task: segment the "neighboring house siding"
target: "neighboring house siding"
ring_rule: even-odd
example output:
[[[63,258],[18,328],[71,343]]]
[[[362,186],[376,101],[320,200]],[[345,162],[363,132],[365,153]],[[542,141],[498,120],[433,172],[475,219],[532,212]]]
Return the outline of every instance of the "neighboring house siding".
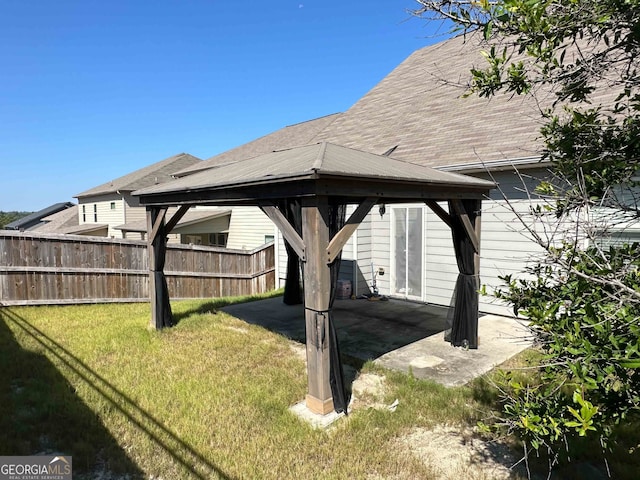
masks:
[[[109,225],[108,236],[114,238],[122,238],[122,232],[112,227],[124,223],[125,219],[124,199],[115,197],[98,203],[98,223],[105,223]]]
[[[110,195],[103,195],[92,197],[88,197],[80,199],[79,208],[79,225],[92,224],[109,224],[107,236],[114,238],[122,238],[122,232],[113,228],[115,226],[124,223],[125,215],[125,206],[122,197],[116,194]]]
[[[138,206],[137,198],[136,200],[129,195],[125,195],[125,221],[122,223],[129,223],[129,224],[141,221],[146,222],[146,208]],[[144,234],[136,232],[126,232],[126,238],[131,239],[140,240],[145,239]],[[176,237],[174,234],[172,237]]]
[[[230,215],[225,215],[195,224],[176,228],[174,233],[185,234],[198,234],[220,232],[224,232],[229,229],[230,219]]]
[[[275,235],[276,228],[266,215],[257,207],[233,207],[229,227],[229,235],[227,243],[227,248],[236,249],[243,249],[250,250],[259,247],[265,243],[265,237]]]

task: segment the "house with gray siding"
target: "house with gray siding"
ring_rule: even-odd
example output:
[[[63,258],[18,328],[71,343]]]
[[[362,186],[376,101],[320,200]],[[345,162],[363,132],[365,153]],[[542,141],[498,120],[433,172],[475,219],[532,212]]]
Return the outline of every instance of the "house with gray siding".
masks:
[[[521,273],[529,258],[540,250],[524,233],[519,217],[528,217],[532,201],[525,192],[535,187],[536,179],[547,176],[546,166],[540,159],[540,110],[556,98],[539,91],[537,98],[498,94],[490,99],[464,95],[471,68],[485,65],[478,42],[471,37],[457,37],[416,51],[346,111],[288,127],[188,167],[174,174],[180,177],[279,150],[321,142],[327,142],[446,171],[461,173],[495,181],[501,187],[483,202],[482,223],[481,282],[490,289],[501,284],[500,275]],[[449,227],[425,204],[380,205],[372,210],[343,249],[342,277],[351,280],[356,296],[370,291],[374,283],[381,294],[405,299],[442,305],[450,305],[458,271]],[[281,283],[286,276],[286,255],[281,235],[273,229],[276,239],[277,277]],[[480,297],[480,310],[488,313],[511,314],[507,308],[490,297]],[[267,232],[269,220],[254,208],[252,216],[247,222]]]

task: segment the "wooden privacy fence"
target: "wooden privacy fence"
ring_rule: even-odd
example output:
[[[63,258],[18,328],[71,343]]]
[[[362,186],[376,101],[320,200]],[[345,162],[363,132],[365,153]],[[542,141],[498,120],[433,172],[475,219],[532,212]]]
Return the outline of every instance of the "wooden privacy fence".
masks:
[[[27,232],[0,231],[0,305],[34,305],[149,301],[149,274],[146,242],[140,241],[71,235],[42,234]],[[251,251],[236,250],[180,244],[168,244],[165,269],[171,299],[202,298],[256,294],[275,289],[275,270],[274,247],[272,243]]]

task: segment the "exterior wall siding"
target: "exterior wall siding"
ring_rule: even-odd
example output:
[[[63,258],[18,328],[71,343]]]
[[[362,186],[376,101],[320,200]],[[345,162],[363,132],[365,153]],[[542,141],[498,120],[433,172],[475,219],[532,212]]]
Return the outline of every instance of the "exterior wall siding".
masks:
[[[430,208],[426,207],[425,252],[425,302],[430,303],[449,306],[451,302],[451,298],[457,277],[458,271],[453,244],[451,230]],[[448,207],[446,202],[439,202],[440,206],[448,212]]]
[[[133,198],[128,194],[125,198],[125,215],[126,221],[123,223],[132,223],[140,221],[146,222],[146,208],[138,206],[137,200]],[[130,239],[144,240],[144,235],[140,233],[132,232],[127,232],[126,237]],[[173,244],[173,239],[171,238],[176,236],[170,236],[170,240]]]
[[[125,212],[126,208],[124,199],[120,196],[116,194],[109,194],[89,198],[81,199],[78,207],[80,225],[91,224],[109,224],[107,236],[113,238],[123,238],[121,231],[112,227],[125,223]]]
[[[192,225],[188,225],[183,227],[179,227],[175,229],[175,233],[184,234],[202,234],[227,231],[229,229],[230,219],[229,214]]]
[[[275,236],[277,229],[268,217],[257,207],[234,207],[232,211],[229,227],[229,234],[227,248],[246,250],[250,250],[264,244],[266,236]]]
[[[518,214],[527,217],[533,200],[529,199],[526,191],[532,191],[537,182],[536,178],[542,178],[544,170],[528,172],[527,178],[521,178],[513,172],[497,172],[494,177],[516,212],[511,211],[499,190],[492,192],[491,198],[483,201],[481,244],[481,282],[489,292],[503,283],[499,277],[508,274],[521,274],[527,263],[540,249],[523,233]],[[391,295],[393,254],[392,245],[393,226],[391,209],[400,205],[387,205],[385,214],[381,216],[378,207],[374,207],[358,228],[343,250],[345,264],[341,270],[341,278],[351,279],[355,295],[370,293],[373,281],[372,270],[379,272],[382,268],[385,275],[376,275],[377,288],[381,294]],[[419,299],[425,302],[446,306],[450,306],[458,272],[450,228],[424,204],[401,205],[420,208],[423,213],[423,290]],[[509,307],[498,302],[492,296],[480,296],[480,312],[508,315],[512,314]],[[278,233],[276,250],[278,254],[276,262],[278,285],[283,287],[286,274],[286,257],[282,236]],[[440,202],[443,209],[448,210],[446,202]],[[348,272],[350,264],[352,273]]]
[[[356,254],[356,277],[352,286],[354,292],[357,296],[370,293],[370,288],[372,280],[371,274],[372,252],[371,240],[372,238],[372,221],[374,213],[377,209],[375,206],[370,213],[365,218],[358,228],[355,234],[356,242],[355,250]]]

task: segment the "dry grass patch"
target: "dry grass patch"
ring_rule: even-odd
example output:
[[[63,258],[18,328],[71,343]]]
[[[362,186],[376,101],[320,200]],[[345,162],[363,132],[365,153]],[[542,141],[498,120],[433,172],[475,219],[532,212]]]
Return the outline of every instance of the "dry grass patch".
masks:
[[[479,437],[468,427],[437,426],[433,428],[418,428],[414,429],[399,439],[399,445],[403,448],[407,449],[433,470],[434,479],[443,480],[507,480],[515,478],[526,478],[526,473],[521,468],[511,469],[518,461],[507,446],[498,442],[485,440]]]
[[[145,304],[54,307],[0,308],[0,402],[4,413],[0,418],[0,452],[9,456],[56,452],[73,456],[76,478],[246,479],[435,479],[441,458],[422,455],[419,445],[435,441],[426,432],[438,431],[437,425],[474,425],[492,396],[488,386],[448,388],[366,363],[354,385],[353,412],[328,431],[316,431],[289,411],[289,407],[304,398],[307,387],[304,347],[259,326],[248,324],[218,310],[227,300],[173,303],[172,307],[180,321],[176,327],[159,332],[149,329],[150,308]],[[398,399],[396,411],[385,408]]]

